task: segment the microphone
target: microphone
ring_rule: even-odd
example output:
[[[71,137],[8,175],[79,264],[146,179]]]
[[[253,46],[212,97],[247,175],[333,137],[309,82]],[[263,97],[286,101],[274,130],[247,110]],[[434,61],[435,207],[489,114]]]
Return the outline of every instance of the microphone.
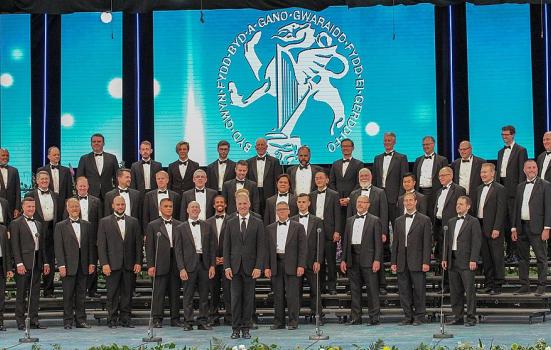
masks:
[[[157,239],[158,238],[161,236],[161,232],[157,232],[156,235]]]
[[[441,289],[440,320],[440,333],[433,334],[433,339],[444,339],[453,338],[453,334],[445,332],[445,326],[443,310],[444,294],[444,282],[445,274],[446,270],[442,269],[441,285]],[[448,225],[442,226],[443,232],[442,256],[443,258],[447,252],[446,244],[446,240],[448,228]]]
[[[30,330],[30,307],[32,295],[33,284],[34,276],[34,272],[36,261],[36,252],[33,248],[33,259],[32,263],[31,276],[29,286],[28,298],[27,303],[27,312],[25,322],[25,337],[19,339],[19,343],[35,343],[39,341],[39,338],[31,337]],[[40,233],[36,232],[34,235],[38,240],[40,236]]]
[[[40,237],[40,233],[37,232],[34,234],[36,238],[39,238]]]
[[[321,316],[319,312],[320,295],[319,270],[316,274],[316,287],[317,291],[316,296],[316,313],[315,320],[316,318],[315,334],[308,337],[311,340],[317,340],[315,341],[324,340],[328,340],[329,336],[324,334],[320,329],[320,320]],[[316,248],[316,261],[321,264],[319,257],[320,234],[322,233],[322,229],[318,227],[316,230],[317,234],[316,241],[317,239]]]
[[[155,260],[154,265],[155,273],[153,277],[153,282],[150,306],[149,325],[147,333],[147,337],[142,338],[143,343],[147,343],[152,342],[160,344],[162,341],[162,337],[156,337],[154,334],[153,319],[152,315],[153,303],[155,288],[155,284],[157,272],[157,263],[159,240],[161,236],[161,232],[156,232],[155,249]],[[163,301],[160,302],[163,303]]]

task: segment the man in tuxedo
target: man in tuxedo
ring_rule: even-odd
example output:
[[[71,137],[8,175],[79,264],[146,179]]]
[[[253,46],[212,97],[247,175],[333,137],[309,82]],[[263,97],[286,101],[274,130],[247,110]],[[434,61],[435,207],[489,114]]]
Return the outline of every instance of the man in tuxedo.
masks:
[[[414,164],[413,171],[418,181],[416,185],[416,190],[423,194],[427,199],[427,206],[429,209],[429,216],[434,219],[432,209],[436,200],[436,195],[441,186],[438,176],[441,169],[448,165],[448,159],[439,155],[434,152],[435,140],[432,136],[425,136],[422,141],[422,145],[424,154],[416,159]]]
[[[505,275],[504,254],[504,227],[506,211],[507,210],[506,203],[507,198],[504,186],[495,181],[495,165],[491,163],[482,164],[480,176],[483,183],[474,191],[476,205],[473,211],[479,220],[483,233],[482,238],[481,253],[485,278],[485,287],[481,292],[496,295],[500,294]]]
[[[397,277],[400,301],[405,317],[398,325],[411,325],[417,326],[424,323],[426,307],[426,274],[430,268],[432,238],[431,234],[432,228],[431,221],[429,217],[417,211],[417,202],[415,193],[407,192],[403,197],[403,204],[407,213],[398,217],[395,222],[392,246],[391,269],[393,273],[397,273]]]
[[[108,322],[109,328],[115,328],[119,325],[128,328],[133,328],[131,321],[131,314],[132,298],[134,287],[135,275],[141,272],[143,252],[143,241],[138,219],[125,214],[126,201],[121,195],[114,197],[112,204],[113,214],[103,218],[99,221],[98,236],[98,256],[103,273],[106,277]]]
[[[442,268],[449,270],[450,295],[451,305],[454,318],[448,325],[455,325],[476,326],[476,303],[475,274],[480,251],[482,235],[479,222],[477,219],[468,214],[471,204],[470,196],[462,195],[457,199],[456,208],[457,215],[452,218],[448,221],[448,225],[449,229],[446,235],[446,243],[442,260]],[[466,301],[467,320],[464,324],[464,307]]]
[[[474,204],[476,199],[475,193],[477,188],[482,182],[480,174],[482,164],[487,161],[472,154],[472,144],[468,141],[461,141],[458,150],[461,157],[457,159],[450,165],[454,172],[453,181],[458,184],[465,189],[466,193],[471,199]]]
[[[255,280],[260,276],[263,266],[265,255],[264,227],[261,219],[258,219],[250,213],[251,204],[249,196],[240,193],[235,197],[238,215],[227,222],[227,230],[224,239],[224,269],[226,278],[231,281],[232,339],[236,339],[241,336],[245,339],[250,339],[249,329],[251,328],[255,299]]]
[[[89,240],[93,243],[95,252],[95,258],[94,265],[97,265],[97,234],[99,221],[103,216],[103,208],[101,202],[98,198],[88,194],[89,185],[88,180],[84,177],[77,177],[76,182],[77,198],[80,205],[80,217],[91,224]],[[100,296],[97,293],[97,267],[88,275],[87,288],[88,297],[96,298]],[[65,210],[64,218],[68,218],[68,214]]]
[[[549,233],[551,226],[551,184],[548,182],[537,177],[538,170],[536,161],[529,160],[524,163],[524,172],[527,179],[517,186],[513,226],[511,230],[513,241],[517,242],[519,255],[519,277],[521,286],[516,292],[516,294],[525,294],[530,293],[529,274],[530,252],[530,246],[536,255],[538,274],[538,286],[535,294],[539,296],[545,293],[548,264],[546,248],[547,246],[546,242],[549,238]]]
[[[441,186],[436,193],[436,200],[433,208],[431,212],[433,213],[433,230],[434,240],[436,243],[434,255],[435,255],[436,259],[441,259],[443,239],[443,229],[447,224],[450,219],[456,216],[456,205],[458,197],[466,195],[465,189],[453,182],[453,170],[447,166],[439,170],[439,178]]]
[[[276,193],[276,180],[279,175],[283,173],[283,169],[278,159],[268,154],[267,153],[267,141],[263,138],[258,138],[255,144],[255,148],[257,152],[256,156],[247,159],[249,166],[249,171],[247,174],[248,179],[256,183],[258,188],[260,203],[259,214],[264,215],[265,201]]]
[[[224,182],[228,181],[235,178],[235,162],[228,158],[230,147],[229,141],[224,140],[220,140],[217,145],[218,159],[207,166],[207,176],[208,178],[207,187],[217,191],[218,195],[222,193],[222,189]]]
[[[286,173],[278,175],[276,184],[277,188],[277,193],[271,197],[267,199],[265,207],[264,218],[264,225],[267,226],[273,223],[278,220],[276,207],[276,203],[283,202],[287,203],[290,211],[290,215],[295,215],[298,211],[296,203],[296,199],[294,195],[290,191],[290,176]]]
[[[363,168],[363,162],[357,159],[353,158],[354,142],[350,139],[345,139],[341,141],[341,149],[343,158],[335,161],[331,166],[329,187],[334,190],[339,194],[339,201],[341,208],[341,213],[342,217],[345,217],[350,200],[349,197],[351,192],[357,187],[358,173],[361,168]],[[338,228],[339,233],[344,231],[344,219]]]
[[[92,234],[92,225],[87,221],[80,219],[80,204],[78,198],[71,198],[67,200],[66,206],[69,217],[55,225],[55,256],[62,281],[64,314],[63,318],[64,322],[64,328],[67,330],[72,328],[73,324],[73,320],[76,320],[76,328],[91,328],[86,322],[85,300],[88,275],[95,271],[97,259],[96,242],[91,239],[96,236]]]
[[[89,190],[90,194],[103,200],[107,192],[111,191],[115,187],[117,172],[119,168],[119,163],[115,155],[104,151],[105,140],[103,134],[95,134],[91,136],[91,142],[92,152],[85,155],[81,156],[77,170],[76,177],[84,176],[88,179],[89,185]]]
[[[226,212],[227,205],[225,199],[222,195],[217,195],[214,199],[214,204],[215,214],[206,220],[211,227],[211,231],[215,233],[214,238],[215,246],[214,250],[215,258],[215,275],[212,281],[211,288],[210,311],[210,323],[213,325],[218,325],[220,297],[221,289],[223,293],[223,300],[225,313],[224,316],[224,324],[231,325],[231,300],[230,281],[225,277],[223,265],[224,265],[223,250],[224,240],[227,229],[227,223],[230,217]]]
[[[131,166],[131,180],[130,187],[141,192],[143,195],[149,191],[157,188],[155,178],[156,173],[162,169],[161,163],[156,161],[151,158],[151,154],[153,153],[151,142],[147,141],[142,141],[140,144],[140,150],[141,160],[134,162]]]
[[[428,215],[427,200],[425,196],[419,192],[415,190],[416,182],[416,176],[412,173],[406,173],[402,180],[402,186],[405,193],[414,193],[416,198],[416,211],[424,215]],[[398,196],[396,216],[398,217],[406,213],[403,200],[405,195]]]
[[[157,187],[157,189],[147,192],[144,198],[143,205],[143,212],[142,217],[143,227],[147,227],[150,222],[161,216],[160,207],[160,201],[163,199],[168,198],[172,200],[173,211],[172,215],[175,219],[179,219],[179,214],[178,216],[181,200],[180,195],[174,191],[168,189],[169,180],[169,176],[167,172],[162,170],[155,175]]]
[[[48,172],[51,180],[49,184],[49,189],[57,194],[59,203],[57,204],[57,208],[64,209],[66,200],[73,196],[73,180],[70,169],[60,164],[60,151],[58,147],[53,146],[48,149],[47,157],[50,163],[37,169],[37,173],[44,171]],[[58,214],[60,215],[59,219],[61,219],[63,209]]]
[[[208,301],[211,281],[214,277],[215,273],[215,255],[214,250],[215,246],[214,235],[210,225],[204,221],[199,219],[199,215],[201,208],[198,202],[193,201],[188,204],[187,212],[188,218],[180,227],[180,234],[176,236],[175,244],[176,258],[179,271],[180,277],[184,282],[183,306],[184,310],[184,323],[183,327],[186,332],[192,330],[193,314],[193,296],[198,289],[199,297],[199,314],[197,318],[198,329],[203,330],[211,330],[212,328],[208,322],[209,300]]]
[[[199,167],[198,163],[188,158],[190,144],[185,141],[181,141],[176,144],[176,152],[178,155],[179,159],[169,165],[168,169],[169,177],[169,189],[174,191],[180,195],[184,192],[194,187],[193,180],[193,174]]]
[[[177,227],[183,223],[173,218],[174,204],[170,198],[162,198],[159,204],[159,208],[161,216],[153,220],[147,225],[145,245],[146,259],[149,276],[154,279],[154,292],[152,304],[152,312],[153,324],[155,328],[161,328],[163,319],[165,295],[168,295],[170,307],[170,314],[171,326],[176,327],[181,326],[180,319],[180,289],[181,283],[176,259],[175,248],[176,236],[182,232]]]
[[[126,204],[125,207],[125,214],[133,217],[139,220],[140,225],[141,224],[142,206],[142,194],[137,190],[130,188],[131,180],[131,173],[129,169],[123,168],[117,170],[117,187],[107,193],[104,198],[104,215],[108,216],[112,214],[114,209],[112,205],[113,200],[116,196],[120,196],[124,198]]]
[[[288,203],[281,201],[276,204],[277,220],[266,227],[266,262],[264,268],[264,273],[266,277],[271,279],[272,287],[274,291],[274,322],[270,329],[285,329],[285,305],[287,305],[288,315],[288,330],[297,330],[298,324],[301,294],[300,281],[304,273],[306,262],[307,249],[306,234],[303,226],[295,221],[289,220],[290,209]]]
[[[6,199],[9,204],[9,213],[12,218],[17,218],[20,213],[21,199],[20,176],[17,168],[8,165],[9,159],[9,151],[4,148],[0,148],[0,197]]]
[[[323,220],[324,244],[324,250],[325,264],[322,263],[320,274],[320,279],[328,293],[332,295],[336,295],[336,280],[337,276],[336,261],[336,255],[337,245],[341,238],[341,230],[343,217],[340,202],[340,197],[337,192],[327,187],[329,179],[324,171],[320,171],[315,174],[315,179],[317,190],[310,193],[310,213]]]
[[[316,189],[315,180],[315,174],[318,172],[324,170],[319,166],[310,164],[311,156],[311,151],[309,147],[304,145],[299,148],[297,153],[298,155],[299,165],[293,165],[287,169],[287,173],[290,176],[291,186],[294,190],[294,194],[297,195],[301,193],[309,193]]]
[[[350,320],[346,325],[357,325],[362,323],[362,286],[367,285],[368,304],[369,314],[369,325],[374,326],[379,325],[380,309],[378,279],[377,274],[381,266],[383,249],[380,218],[368,213],[370,203],[369,197],[362,195],[357,198],[356,204],[357,212],[354,216],[347,218],[343,240],[342,260],[340,266],[342,273],[348,275],[350,281],[351,299],[351,315]]]
[[[540,154],[537,158],[538,173],[538,177],[547,181],[551,183],[551,173],[549,165],[551,164],[551,131],[546,131],[543,136],[543,144],[545,151]],[[548,258],[551,257],[551,240],[547,240],[548,246],[547,248]]]
[[[14,274],[13,269],[13,260],[11,251],[12,251],[11,247],[10,240],[6,226],[2,224],[0,227],[0,331],[6,331],[4,324],[5,297],[6,285],[6,280],[13,278]]]
[[[323,231],[323,221],[319,218],[309,213],[310,200],[309,194],[301,193],[296,198],[298,210],[298,215],[293,216],[290,220],[300,223],[304,228],[306,235],[306,240],[307,250],[304,275],[310,287],[310,301],[311,319],[318,313],[322,318],[322,311],[321,298],[317,304],[318,293],[320,286],[318,281],[321,264],[324,260],[324,243],[325,237]]]
[[[23,215],[11,222],[10,227],[11,238],[10,239],[14,263],[16,267],[16,297],[15,316],[18,329],[25,330],[25,313],[27,309],[27,304],[26,299],[30,290],[30,308],[28,317],[30,318],[30,327],[36,329],[42,329],[46,328],[38,323],[38,311],[40,291],[40,274],[49,275],[51,267],[48,263],[50,259],[47,254],[44,243],[43,224],[35,219],[35,199],[32,197],[27,197],[22,200],[22,207]]]
[[[515,219],[514,206],[518,183],[519,184],[527,179],[523,171],[524,164],[528,157],[526,148],[516,143],[514,139],[516,134],[516,129],[510,125],[502,127],[501,136],[505,146],[499,150],[496,168],[497,174],[495,179],[505,187],[507,195],[507,211],[504,228],[506,244],[506,262],[515,262],[518,260],[516,243],[512,240],[510,232]]]
[[[180,210],[180,218],[184,221],[188,219],[187,209],[189,203],[195,201],[199,203],[201,210],[199,214],[199,219],[203,221],[210,217],[214,214],[214,209],[213,205],[215,196],[217,195],[217,191],[210,188],[206,188],[207,179],[207,175],[205,171],[201,169],[197,169],[193,175],[193,180],[195,187],[183,193],[182,198],[182,202]]]
[[[239,160],[236,164],[235,170],[236,174],[236,178],[225,182],[223,186],[222,193],[226,200],[228,213],[232,214],[237,211],[236,204],[236,196],[235,194],[237,190],[244,189],[248,190],[249,194],[249,200],[251,203],[251,210],[256,213],[260,214],[260,206],[261,198],[260,200],[257,184],[253,181],[246,178],[249,168],[249,163],[244,160]]]
[[[11,222],[13,218],[13,216],[12,218],[13,212],[10,211],[10,206],[8,202],[5,198],[0,197],[0,224],[5,226],[8,227]]]
[[[373,164],[373,184],[378,187],[383,189],[386,195],[388,210],[388,220],[392,223],[395,217],[402,215],[402,213],[396,215],[396,204],[399,196],[402,191],[401,184],[403,177],[408,171],[408,161],[406,155],[396,152],[394,149],[396,142],[396,135],[392,132],[385,132],[383,137],[384,153],[375,156]],[[385,224],[383,218],[380,219],[384,227]]]
[[[59,201],[57,195],[53,192],[49,190],[50,177],[46,171],[42,171],[36,174],[36,178],[37,188],[27,193],[25,197],[32,197],[35,201],[35,218],[42,223],[42,231],[41,233],[44,237],[44,248],[47,252],[44,260],[49,266],[54,267],[55,265],[54,229],[55,225],[58,221],[60,209],[58,207]],[[43,274],[43,290],[45,299],[54,297],[54,274]]]

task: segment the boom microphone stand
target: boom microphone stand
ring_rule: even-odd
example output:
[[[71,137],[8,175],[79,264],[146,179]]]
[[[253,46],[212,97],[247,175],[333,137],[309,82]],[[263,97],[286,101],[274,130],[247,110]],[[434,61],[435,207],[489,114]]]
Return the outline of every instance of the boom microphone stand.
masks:
[[[33,252],[33,259],[31,273],[31,277],[29,285],[29,289],[27,307],[27,313],[25,321],[25,337],[19,339],[19,343],[35,343],[39,341],[39,338],[30,336],[30,308],[32,293],[34,275],[36,252]],[[40,235],[37,231],[34,235],[38,241]]]
[[[316,315],[315,317],[316,321],[315,334],[308,337],[311,340],[328,340],[330,336],[323,334],[320,328],[320,320],[321,316],[319,312],[320,294],[321,293],[319,279],[319,270],[316,276],[316,284],[317,288],[316,299]],[[320,234],[322,230],[319,227],[316,232],[317,232],[316,260],[319,262],[319,252]]]
[[[154,342],[155,343],[162,343],[162,337],[156,337],[154,334],[153,319],[152,315],[153,301],[155,288],[155,284],[157,272],[157,263],[158,245],[161,234],[162,233],[158,232],[156,234],[155,258],[155,263],[154,265],[155,269],[155,273],[153,277],[153,284],[152,289],[151,302],[149,320],[149,325],[147,333],[147,337],[141,338],[144,343]]]
[[[445,273],[447,269],[442,269],[441,288],[441,294],[440,317],[440,333],[433,334],[433,339],[444,339],[453,338],[453,334],[445,332],[445,326],[443,310],[444,294],[444,281]],[[443,240],[443,248],[442,257],[446,251],[447,254],[446,241],[448,226],[443,226],[443,233],[444,235]],[[448,261],[450,260],[448,256]],[[449,268],[449,263],[447,267]]]

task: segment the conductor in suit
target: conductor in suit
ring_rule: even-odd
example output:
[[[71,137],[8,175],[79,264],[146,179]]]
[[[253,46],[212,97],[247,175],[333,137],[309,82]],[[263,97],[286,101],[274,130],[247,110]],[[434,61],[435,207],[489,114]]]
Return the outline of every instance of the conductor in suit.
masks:
[[[173,218],[173,201],[169,198],[163,198],[160,202],[159,207],[161,216],[153,220],[147,225],[146,232],[145,249],[148,275],[152,278],[154,277],[154,292],[152,304],[152,312],[153,324],[155,328],[161,328],[163,319],[165,294],[169,298],[171,326],[176,327],[181,326],[180,319],[180,289],[181,283],[176,259],[175,248],[176,236],[181,233],[177,227],[183,223]]]
[[[97,258],[96,242],[91,239],[96,236],[92,234],[92,225],[87,221],[80,219],[80,204],[78,198],[71,198],[67,200],[66,206],[69,217],[55,225],[55,255],[60,275],[62,279],[64,313],[63,318],[65,329],[71,329],[73,325],[73,320],[76,320],[76,328],[91,328],[86,322],[85,300],[88,275],[95,271]]]
[[[199,219],[203,221],[210,217],[214,214],[214,209],[213,205],[214,199],[217,194],[217,191],[206,187],[207,179],[207,173],[201,169],[196,169],[193,175],[193,182],[195,187],[183,193],[182,198],[182,202],[180,210],[180,218],[184,221],[188,219],[187,209],[190,202],[195,201],[199,203],[201,210],[199,214]]]
[[[497,295],[501,293],[501,289],[504,282],[505,271],[504,258],[504,229],[505,217],[507,208],[506,203],[507,198],[504,186],[495,181],[495,165],[491,163],[482,164],[480,176],[483,182],[475,191],[475,208],[473,211],[480,222],[482,230],[482,238],[481,253],[485,278],[485,287],[481,292]]]
[[[133,217],[139,220],[140,225],[141,224],[142,206],[142,194],[137,190],[130,188],[131,180],[131,173],[129,169],[123,168],[117,170],[117,180],[118,186],[105,195],[104,206],[104,215],[107,216],[113,213],[112,201],[117,196],[123,197],[126,203],[125,208],[125,214]]]
[[[426,309],[426,274],[430,268],[431,246],[432,242],[431,231],[431,221],[429,217],[417,211],[416,195],[412,193],[406,193],[403,200],[406,213],[396,219],[392,244],[391,271],[397,273],[397,277],[400,301],[405,317],[398,325],[419,325],[424,322]]]
[[[228,158],[230,147],[229,141],[224,140],[220,140],[217,145],[218,159],[211,163],[207,167],[207,176],[208,178],[207,187],[217,191],[218,195],[222,193],[222,189],[224,182],[228,181],[235,178],[235,162]]]
[[[49,275],[52,267],[47,263],[50,259],[44,243],[43,224],[35,219],[35,199],[31,197],[27,197],[22,200],[22,207],[23,215],[14,220],[10,225],[11,238],[10,239],[14,263],[16,267],[16,297],[15,316],[18,329],[25,330],[25,313],[27,309],[27,305],[26,300],[29,288],[32,290],[29,313],[30,323],[30,327],[36,329],[44,329],[45,327],[39,324],[38,317],[38,311],[40,291],[40,274]],[[31,270],[33,266],[33,258],[34,260],[34,271],[32,281],[31,280]]]
[[[502,127],[501,136],[505,146],[499,150],[496,168],[497,174],[495,179],[505,187],[507,195],[507,211],[505,225],[504,229],[505,233],[506,247],[506,262],[516,262],[517,258],[517,249],[516,244],[512,239],[510,232],[515,219],[514,206],[518,183],[519,184],[527,179],[523,170],[524,164],[528,157],[526,148],[516,143],[514,139],[516,134],[515,126],[510,125]]]
[[[271,197],[267,199],[265,207],[264,218],[264,225],[267,226],[272,223],[278,220],[276,207],[276,203],[283,202],[287,203],[290,211],[290,215],[295,215],[298,211],[295,197],[290,191],[290,175],[283,173],[285,174],[280,174],[277,178],[277,193]]]
[[[223,186],[222,193],[226,200],[228,206],[227,209],[228,214],[232,214],[237,211],[236,202],[236,196],[235,194],[237,190],[244,189],[248,190],[249,194],[249,200],[251,204],[251,210],[256,213],[260,214],[260,206],[261,198],[260,200],[257,184],[253,181],[246,178],[249,170],[249,164],[244,160],[239,160],[236,164],[235,170],[236,174],[236,178],[225,182]]]
[[[181,195],[184,192],[194,187],[192,178],[193,174],[199,167],[198,163],[188,158],[188,155],[190,146],[188,142],[184,141],[181,141],[176,144],[176,152],[179,158],[168,166],[169,180],[169,189],[170,189]]]
[[[160,200],[167,198],[171,199],[173,207],[173,212],[172,216],[176,219],[179,219],[179,211],[181,200],[181,196],[177,193],[169,189],[168,190],[169,176],[167,172],[162,170],[155,175],[156,179],[157,188],[146,193],[143,202],[143,212],[142,217],[143,227],[147,227],[150,222],[161,216],[160,209]]]
[[[211,330],[212,328],[208,323],[209,299],[208,301],[211,281],[214,277],[215,273],[214,235],[210,225],[199,219],[199,215],[201,208],[198,202],[193,201],[188,204],[188,219],[179,226],[180,234],[176,236],[175,251],[180,277],[184,282],[183,306],[184,310],[184,330],[188,331],[193,329],[191,324],[193,321],[193,296],[198,289],[199,297],[199,314],[197,320],[199,330]]]
[[[131,180],[130,187],[141,192],[143,195],[149,191],[157,188],[155,178],[156,173],[162,169],[161,163],[156,161],[151,158],[153,151],[151,142],[147,141],[142,141],[140,144],[140,151],[141,159],[133,163],[130,170],[131,174]]]
[[[90,194],[103,200],[107,192],[111,191],[115,187],[117,172],[119,165],[118,161],[115,155],[104,151],[105,140],[103,134],[93,134],[91,137],[91,142],[92,152],[81,156],[77,170],[76,176],[78,177],[83,176],[87,178],[89,183],[90,188],[89,190]]]
[[[264,271],[265,276],[271,279],[274,296],[274,307],[275,311],[274,322],[270,329],[283,329],[285,325],[285,305],[287,305],[288,313],[288,330],[294,330],[298,328],[301,289],[300,281],[305,271],[307,250],[306,234],[303,225],[289,219],[290,210],[288,202],[277,202],[276,207],[278,220],[266,227],[266,241],[267,247]]]
[[[428,215],[427,199],[424,195],[419,192],[415,190],[416,182],[416,176],[412,173],[406,173],[402,180],[402,185],[404,192],[404,194],[398,197],[397,205],[396,218],[406,213],[403,201],[404,197],[405,193],[414,193],[416,198],[417,205],[416,206],[416,211],[420,212],[421,214]]]
[[[256,156],[247,159],[249,166],[249,171],[247,174],[248,179],[256,183],[258,188],[260,203],[259,211],[254,210],[264,216],[264,207],[267,199],[274,195],[276,192],[276,180],[279,175],[283,173],[283,169],[278,159],[268,154],[267,153],[267,141],[263,138],[258,138],[255,144],[255,148],[257,152]]]
[[[18,217],[20,213],[21,199],[20,177],[18,169],[8,164],[10,155],[8,150],[5,148],[0,148],[0,197],[6,199],[9,204],[9,212],[11,217],[14,218]]]
[[[131,321],[131,309],[135,275],[141,272],[143,253],[143,240],[138,219],[125,214],[126,202],[122,196],[117,196],[113,199],[112,206],[114,213],[100,220],[98,232],[98,258],[103,272],[106,277],[108,322],[109,328],[115,328],[119,325],[128,328],[133,328]]]
[[[357,198],[356,206],[357,208],[357,214],[347,219],[346,226],[343,238],[343,245],[342,260],[340,266],[342,273],[348,275],[350,281],[351,299],[351,318],[347,325],[357,325],[362,323],[362,286],[367,285],[369,320],[369,326],[375,326],[379,324],[380,310],[378,279],[377,274],[381,266],[383,248],[381,235],[381,223],[379,218],[367,212],[370,204],[369,197],[362,195]]]
[[[289,174],[291,183],[291,188],[293,188],[294,194],[297,195],[301,193],[309,193],[316,189],[315,180],[315,174],[318,172],[324,170],[319,166],[310,164],[311,156],[311,151],[309,147],[304,145],[299,148],[297,152],[299,163],[298,165],[293,165],[287,169],[287,174]]]
[[[519,184],[517,188],[514,215],[514,224],[512,230],[512,239],[517,242],[519,254],[519,277],[521,286],[516,292],[516,294],[526,294],[530,292],[529,275],[530,248],[531,246],[537,259],[538,279],[538,286],[535,293],[538,296],[545,294],[548,264],[546,248],[547,246],[546,242],[549,238],[549,233],[551,226],[551,184],[548,182],[537,177],[538,170],[536,162],[532,160],[527,160],[524,165],[524,172],[527,180]]]
[[[228,221],[226,235],[224,239],[224,268],[226,277],[231,281],[232,339],[236,339],[241,336],[246,339],[250,339],[249,330],[252,324],[252,317],[255,299],[255,281],[260,275],[263,268],[263,261],[265,254],[264,226],[261,220],[253,216],[250,212],[251,205],[249,196],[240,193],[236,197],[236,203],[238,211],[237,216]]]
[[[482,234],[479,222],[476,218],[468,214],[471,204],[470,197],[463,195],[457,199],[456,209],[457,215],[449,220],[446,241],[443,258],[441,263],[443,268],[449,270],[450,296],[452,311],[454,315],[454,319],[447,324],[454,325],[476,326],[476,305],[475,274],[480,251]],[[464,308],[465,302],[467,315],[465,324],[464,321]]]
[[[14,273],[13,268],[13,259],[12,257],[10,240],[6,226],[2,224],[0,227],[0,331],[6,331],[4,324],[5,297],[6,285],[6,280],[14,277]]]
[[[453,181],[458,184],[466,190],[466,194],[470,197],[472,202],[475,203],[476,196],[475,195],[477,187],[482,183],[480,176],[481,167],[485,160],[472,154],[472,145],[468,140],[460,142],[458,150],[461,157],[457,159],[451,164],[454,174]]]
[[[37,169],[37,173],[45,170],[49,175],[51,180],[49,184],[49,189],[57,195],[59,203],[56,205],[61,209],[65,208],[65,203],[67,199],[73,196],[73,179],[69,168],[61,165],[60,162],[61,157],[59,147],[53,146],[48,149],[47,157],[50,163]],[[61,215],[62,209],[57,213]]]

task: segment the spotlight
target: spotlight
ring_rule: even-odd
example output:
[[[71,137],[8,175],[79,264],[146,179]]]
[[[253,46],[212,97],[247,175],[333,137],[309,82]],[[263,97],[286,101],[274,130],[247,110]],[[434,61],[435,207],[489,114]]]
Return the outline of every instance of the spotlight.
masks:
[[[101,22],[106,24],[111,23],[112,19],[112,13],[110,11],[106,11],[101,13],[100,18]]]

